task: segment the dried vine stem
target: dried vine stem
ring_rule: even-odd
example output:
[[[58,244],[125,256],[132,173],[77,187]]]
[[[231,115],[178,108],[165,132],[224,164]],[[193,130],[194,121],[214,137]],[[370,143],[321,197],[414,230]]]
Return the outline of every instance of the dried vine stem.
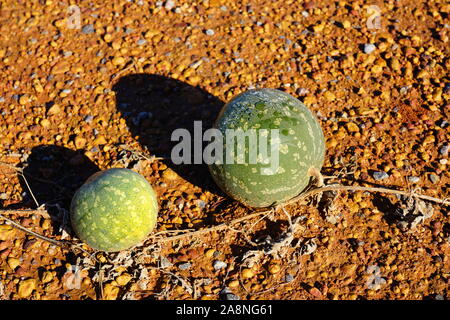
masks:
[[[55,240],[35,232],[25,227],[3,215],[3,213],[12,214],[16,214],[23,215],[23,213],[33,214],[37,214],[42,216],[45,218],[50,218],[49,214],[44,210],[8,210],[0,209],[0,220],[2,219],[6,221],[15,228],[33,236],[39,239],[53,244],[64,249],[75,251],[75,250],[79,250],[85,253],[92,258],[92,254],[87,251],[77,244],[67,241]],[[96,260],[95,258],[92,259]]]
[[[40,239],[48,242],[58,246],[67,250],[70,246],[71,245],[64,241],[55,240],[42,235],[26,228],[14,221],[8,218],[2,214],[0,213],[0,218],[6,221],[11,225],[16,228],[24,232],[34,236]],[[42,214],[42,210],[26,210],[26,212],[36,214]],[[14,213],[19,212],[21,211],[15,210],[0,210],[0,212],[6,213]]]
[[[333,185],[331,186],[324,186],[310,190],[295,197],[283,204],[282,205],[285,206],[290,204],[302,202],[311,197],[327,191],[357,191],[382,193],[397,194],[407,196],[412,196],[424,200],[446,205],[450,205],[450,198],[441,199],[429,196],[406,191],[377,187],[347,186],[339,186]],[[195,231],[190,231],[193,229],[188,229],[187,231],[179,230],[182,234],[160,238],[161,233],[151,236],[150,239],[154,239],[160,242],[169,242],[202,235],[207,233],[229,229],[232,225],[243,222],[268,213],[273,210],[277,210],[281,208],[281,204],[264,210],[256,212],[240,218],[235,219],[229,222],[220,224],[216,226]],[[8,214],[12,214],[17,213],[17,210],[0,210],[0,217],[10,223],[15,227],[25,232],[33,235],[43,240],[48,241],[56,245],[66,248],[75,248],[80,249],[79,247],[70,243],[51,239],[31,231],[17,223],[6,217],[1,213]],[[42,214],[42,210],[26,210],[27,213],[33,213]]]

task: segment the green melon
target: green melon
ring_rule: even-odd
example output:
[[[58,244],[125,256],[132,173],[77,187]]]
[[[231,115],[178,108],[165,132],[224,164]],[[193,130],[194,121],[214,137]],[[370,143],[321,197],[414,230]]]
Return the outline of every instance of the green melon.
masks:
[[[223,162],[210,164],[209,168],[213,178],[222,190],[235,199],[250,207],[265,207],[281,203],[301,193],[308,186],[312,172],[320,172],[324,161],[325,151],[324,135],[316,116],[300,101],[287,93],[278,90],[265,88],[247,91],[236,96],[223,107],[214,125],[223,134]],[[254,128],[257,135],[263,132],[269,133],[270,129],[276,129],[278,133],[278,138],[271,134],[267,134],[267,156],[262,158],[258,147],[258,163],[251,162],[249,155],[250,145],[246,139],[245,148],[241,149],[241,164],[237,161],[239,157],[238,140],[234,139],[233,143],[226,143],[226,135],[227,129],[237,130],[242,129],[244,133]],[[270,159],[270,149],[272,145],[277,146],[278,154],[278,168],[261,162]],[[225,155],[231,148],[235,150],[234,163],[227,163]]]
[[[120,168],[115,168],[99,172],[93,175],[78,189],[71,202],[70,215],[72,226],[79,238],[93,248],[101,251],[112,252],[127,249],[141,242],[152,231],[156,224],[158,208],[156,193],[145,178],[132,170]]]

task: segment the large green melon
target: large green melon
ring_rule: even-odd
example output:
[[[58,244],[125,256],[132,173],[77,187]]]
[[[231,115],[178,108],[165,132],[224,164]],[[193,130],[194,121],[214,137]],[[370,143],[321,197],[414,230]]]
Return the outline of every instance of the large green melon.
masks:
[[[70,213],[72,226],[79,238],[93,248],[103,251],[110,252],[125,250],[141,242],[152,231],[156,224],[158,208],[156,193],[145,178],[132,170],[120,168],[115,168],[99,172],[93,175],[81,186],[72,199]]]
[[[307,187],[313,172],[320,172],[324,161],[325,151],[324,135],[316,116],[300,101],[287,93],[278,90],[265,88],[247,91],[236,96],[223,107],[214,125],[223,134],[223,163],[213,163],[208,166],[214,179],[223,191],[235,199],[250,207],[265,207],[281,203],[299,194]],[[254,128],[257,135],[264,132],[269,133],[270,129],[277,129],[278,136],[267,134],[267,157],[262,157],[258,154],[260,162],[251,164],[249,154],[250,144],[246,139],[245,148],[239,155],[237,139],[227,145],[225,136],[228,129],[247,131]],[[275,171],[261,161],[271,157],[270,148],[273,144],[278,148],[278,166]],[[235,149],[234,163],[226,163],[226,155],[230,148]],[[244,157],[244,163],[238,163],[239,156]]]

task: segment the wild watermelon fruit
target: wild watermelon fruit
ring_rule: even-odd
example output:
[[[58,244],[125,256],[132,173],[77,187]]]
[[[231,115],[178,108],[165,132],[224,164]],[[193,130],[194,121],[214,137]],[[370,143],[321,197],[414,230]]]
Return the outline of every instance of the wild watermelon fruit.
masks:
[[[265,207],[283,202],[299,194],[305,189],[314,173],[320,171],[324,162],[325,150],[324,134],[316,117],[302,102],[287,93],[273,89],[256,89],[239,94],[224,106],[217,119],[214,127],[221,131],[223,138],[223,155],[222,162],[210,164],[209,169],[214,179],[224,192],[248,206],[255,207]],[[239,155],[238,140],[234,139],[232,143],[226,141],[227,129],[233,129],[236,133],[240,129],[245,133],[254,128],[259,140],[265,134],[268,153],[264,156],[258,147],[258,162],[252,164],[249,155],[251,145],[247,139],[244,147]],[[278,150],[278,168],[272,168],[260,160],[270,160],[271,152],[271,146],[276,146]],[[226,161],[226,154],[231,148],[235,150],[234,164]],[[245,159],[244,163],[237,163],[238,157]],[[269,134],[271,129],[276,129],[274,134]]]
[[[70,215],[72,225],[79,238],[93,248],[108,252],[118,251],[127,249],[139,243],[152,231],[156,224],[158,207],[156,194],[147,180],[139,174],[129,169],[115,168],[98,172],[93,175],[78,189],[71,202]]]

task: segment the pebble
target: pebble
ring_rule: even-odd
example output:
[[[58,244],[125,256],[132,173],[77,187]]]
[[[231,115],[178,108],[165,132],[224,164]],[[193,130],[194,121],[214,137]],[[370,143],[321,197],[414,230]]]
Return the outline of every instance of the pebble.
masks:
[[[119,295],[120,289],[116,286],[112,285],[111,283],[107,283],[104,287],[103,291],[104,295],[103,296],[105,300],[116,300],[118,295]]]
[[[178,266],[179,269],[182,270],[187,270],[192,267],[191,263],[187,262],[185,263],[183,263]]]
[[[81,31],[82,31],[83,34],[91,34],[95,32],[95,30],[93,24],[89,24],[84,26],[83,26]]]
[[[167,0],[164,5],[164,7],[166,10],[170,10],[174,8],[175,6],[175,2],[172,0]]]
[[[143,39],[139,39],[137,42],[137,44],[141,46],[141,45],[145,45],[147,42],[147,40]]]
[[[386,172],[382,171],[375,171],[373,174],[373,178],[378,181],[389,178],[389,176]]]
[[[439,124],[440,127],[442,128],[446,128],[449,124],[450,123],[445,120],[441,120]]]
[[[276,274],[281,271],[281,266],[278,264],[272,264],[274,265],[270,265],[268,271],[272,274]]]
[[[219,270],[223,269],[227,267],[227,263],[224,262],[219,260],[215,260],[217,261],[214,261],[213,266],[215,270]]]
[[[166,258],[168,257],[161,256],[160,258],[159,265],[160,263],[160,268],[164,268],[163,269],[171,267],[173,264],[169,261],[170,260]]]
[[[112,63],[112,64],[116,66],[121,65],[125,63],[125,59],[124,58],[119,56],[120,57],[117,57],[113,58]]]
[[[54,277],[52,272],[48,271],[47,271],[45,272],[44,272],[41,278],[42,283],[48,283],[52,281]]]
[[[217,251],[214,249],[209,249],[205,251],[205,257],[210,258],[211,258],[215,255],[213,254]]]
[[[125,286],[132,278],[132,276],[131,275],[127,273],[123,273],[115,279],[119,286]]]
[[[225,287],[222,291],[221,289],[220,295],[226,300],[240,300],[240,297],[232,293],[232,291],[227,287]]]
[[[164,179],[171,180],[176,180],[178,178],[178,174],[174,171],[172,169],[168,168],[169,169],[164,170],[162,174],[162,176]]]
[[[439,153],[443,156],[447,156],[449,152],[450,146],[450,145],[445,145],[441,147],[439,151]]]
[[[236,295],[231,293],[227,293],[225,296],[225,300],[230,300],[228,301],[235,300],[240,300],[240,297]]]
[[[215,33],[212,29],[208,29],[205,31],[206,35],[211,36],[215,34]]]
[[[373,52],[376,48],[377,47],[373,44],[369,43],[370,44],[365,44],[364,47],[364,53],[369,54]]]
[[[409,182],[412,183],[418,183],[420,180],[420,178],[416,176],[409,176],[408,179]]]
[[[11,257],[7,259],[8,266],[13,270],[15,270],[20,264],[20,260],[17,258],[13,258]]]
[[[294,276],[290,274],[286,274],[285,277],[284,281],[288,283],[293,281],[294,280]]]
[[[352,26],[351,25],[350,21],[346,20],[342,22],[342,24],[343,28],[348,29]]]
[[[254,275],[254,273],[252,269],[246,268],[242,270],[242,276],[244,279],[248,279],[253,277]]]
[[[33,279],[28,279],[24,281],[21,281],[19,284],[18,290],[18,294],[20,298],[28,298],[32,293],[34,289],[35,291],[36,285],[36,281]]]
[[[88,115],[84,118],[84,122],[89,123],[91,123],[92,122],[94,117],[92,115]]]
[[[438,175],[434,174],[430,174],[429,177],[430,181],[434,184],[437,184],[439,181],[440,180]]]

